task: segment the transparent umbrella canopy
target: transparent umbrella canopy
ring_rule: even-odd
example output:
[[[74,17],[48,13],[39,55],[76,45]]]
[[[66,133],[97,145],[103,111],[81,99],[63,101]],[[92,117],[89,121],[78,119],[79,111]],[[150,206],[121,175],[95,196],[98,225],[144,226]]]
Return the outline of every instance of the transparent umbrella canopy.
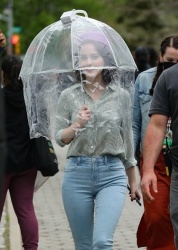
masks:
[[[56,119],[57,105],[61,92],[73,85],[77,84],[81,81],[82,86],[81,76],[85,69],[96,70],[104,70],[110,73],[110,81],[114,82],[120,88],[124,89],[132,94],[133,90],[136,65],[128,47],[120,35],[116,31],[106,24],[88,17],[86,12],[81,10],[74,10],[63,13],[60,20],[44,28],[34,39],[30,45],[26,53],[20,75],[24,84],[24,95],[27,108],[27,113],[29,122],[31,138],[42,136],[52,139],[54,135]],[[100,49],[105,62],[103,66],[89,65],[81,64],[81,60],[85,59],[81,55],[81,48],[82,44],[93,41],[100,44]]]

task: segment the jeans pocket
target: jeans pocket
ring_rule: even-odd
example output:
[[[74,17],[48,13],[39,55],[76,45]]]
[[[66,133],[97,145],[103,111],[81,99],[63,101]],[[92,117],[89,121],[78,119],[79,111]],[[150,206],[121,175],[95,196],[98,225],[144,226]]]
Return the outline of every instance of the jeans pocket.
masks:
[[[107,164],[110,170],[114,171],[123,170],[124,170],[124,166],[122,162],[119,158],[112,158],[114,159],[109,159],[108,162],[108,164]]]
[[[69,158],[66,163],[64,170],[64,172],[68,172],[75,171],[77,166],[76,160],[72,158]]]

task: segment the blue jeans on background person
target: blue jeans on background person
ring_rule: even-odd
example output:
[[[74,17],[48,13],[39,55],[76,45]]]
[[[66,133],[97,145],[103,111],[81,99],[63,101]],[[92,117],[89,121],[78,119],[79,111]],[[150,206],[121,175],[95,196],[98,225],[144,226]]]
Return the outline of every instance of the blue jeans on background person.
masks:
[[[75,250],[113,250],[113,236],[121,214],[124,203],[127,187],[127,178],[124,166],[119,157],[109,156],[87,157],[70,157],[67,161],[64,171],[62,190],[63,201],[65,210],[72,233],[75,244]]]

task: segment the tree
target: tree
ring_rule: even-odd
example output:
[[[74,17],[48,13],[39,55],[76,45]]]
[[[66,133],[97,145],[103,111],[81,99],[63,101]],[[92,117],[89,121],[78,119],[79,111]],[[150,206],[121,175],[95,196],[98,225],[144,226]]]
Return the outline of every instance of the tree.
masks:
[[[112,27],[121,35],[128,45],[132,52],[138,45],[147,45],[155,47],[158,51],[161,40],[166,36],[174,34],[177,34],[178,4],[177,0],[134,0],[133,1],[127,0],[71,0],[54,0],[50,1],[46,0],[14,0],[14,26],[18,26],[22,27],[21,40],[21,52],[24,54],[34,37],[45,27],[59,20],[63,12],[75,9],[82,9],[86,11],[90,17],[106,23]],[[1,0],[0,13],[2,13],[9,0]],[[1,20],[1,28],[7,31],[6,25]]]

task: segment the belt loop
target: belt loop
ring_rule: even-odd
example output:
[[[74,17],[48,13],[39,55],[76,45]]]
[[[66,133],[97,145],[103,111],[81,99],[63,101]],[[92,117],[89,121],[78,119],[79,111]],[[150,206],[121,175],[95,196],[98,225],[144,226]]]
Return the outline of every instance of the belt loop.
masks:
[[[107,165],[107,156],[103,156],[105,157],[105,165]]]
[[[82,160],[80,158],[82,157],[78,156],[77,159],[77,164],[80,164],[80,160]]]

